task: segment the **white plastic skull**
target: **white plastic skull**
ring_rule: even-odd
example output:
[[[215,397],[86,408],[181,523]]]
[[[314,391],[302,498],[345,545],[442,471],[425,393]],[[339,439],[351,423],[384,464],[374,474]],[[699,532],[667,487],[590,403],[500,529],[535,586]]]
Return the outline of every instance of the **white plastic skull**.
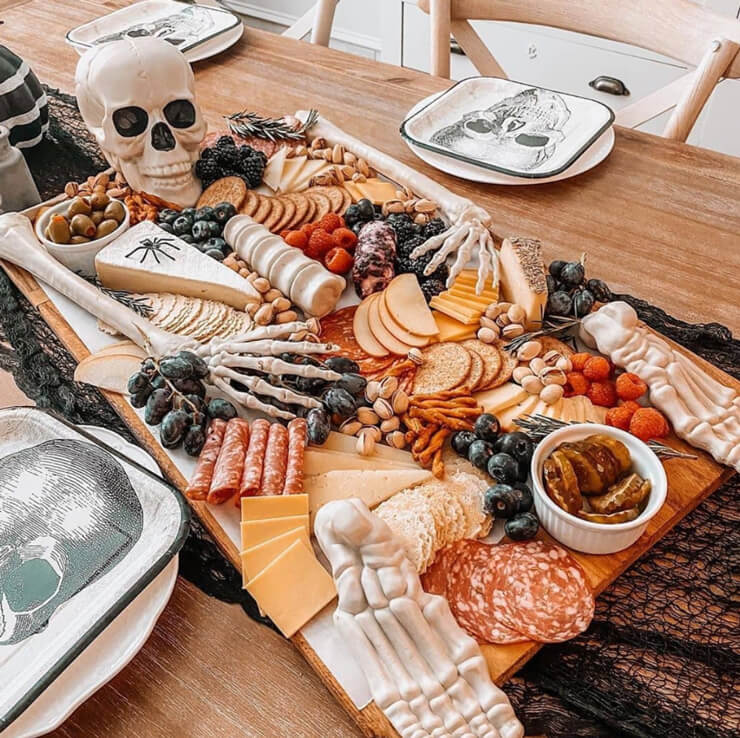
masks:
[[[76,73],[76,93],[81,114],[110,164],[123,175],[132,189],[156,195],[184,207],[195,205],[201,190],[200,181],[192,174],[199,147],[207,127],[195,100],[193,72],[181,52],[164,40],[152,37],[127,38],[90,48],[80,59]]]

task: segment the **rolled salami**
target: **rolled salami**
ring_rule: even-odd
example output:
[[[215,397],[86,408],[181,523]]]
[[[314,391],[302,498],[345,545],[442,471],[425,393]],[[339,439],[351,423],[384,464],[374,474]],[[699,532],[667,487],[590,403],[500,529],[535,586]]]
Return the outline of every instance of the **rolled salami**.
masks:
[[[255,420],[252,424],[250,440],[245,460],[242,478],[240,484],[239,497],[259,495],[270,426],[270,422],[263,418]]]
[[[288,445],[287,466],[282,494],[286,495],[303,493],[303,479],[304,457],[307,435],[307,421],[303,418],[296,418],[288,424]]]
[[[278,423],[272,423],[270,427],[264,463],[260,495],[280,495],[283,490],[286,472],[288,455],[288,431],[284,426]]]
[[[210,488],[206,501],[213,504],[223,503],[239,491],[249,438],[249,425],[247,421],[240,418],[232,418],[227,424],[223,442],[214,470]]]
[[[206,500],[210,488],[216,462],[222,445],[227,423],[220,419],[213,419],[209,425],[205,442],[200,454],[192,477],[185,491],[186,497],[196,500]]]

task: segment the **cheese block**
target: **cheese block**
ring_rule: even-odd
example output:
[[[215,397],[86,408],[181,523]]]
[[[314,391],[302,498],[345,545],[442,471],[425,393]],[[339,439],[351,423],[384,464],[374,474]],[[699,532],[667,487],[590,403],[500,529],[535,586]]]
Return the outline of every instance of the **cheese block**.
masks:
[[[288,151],[288,147],[283,146],[271,157],[266,166],[263,175],[263,184],[267,185],[272,191],[278,191],[284,165]]]
[[[245,589],[248,581],[254,578],[287,548],[296,541],[301,541],[310,548],[310,541],[304,527],[297,527],[278,536],[241,552],[241,558],[243,585]]]
[[[480,308],[482,312],[490,305],[497,301],[486,296],[477,296],[474,291],[469,292],[457,291],[453,289],[440,293],[438,297],[444,297],[465,307],[471,307]]]
[[[397,199],[396,192],[397,186],[389,182],[375,178],[370,178],[363,182],[357,182],[356,185],[363,198],[367,198],[375,205],[381,205],[390,200]]]
[[[516,429],[516,425],[515,420],[519,417],[526,414],[533,414],[540,401],[538,395],[528,395],[528,397],[516,405],[508,407],[498,414],[497,417],[502,428],[508,432]]]
[[[308,514],[308,496],[304,494],[295,494],[291,495],[251,496],[241,497],[241,521],[254,520],[260,520]]]
[[[468,308],[438,295],[433,297],[429,304],[434,309],[444,313],[466,325],[478,325],[483,309]]]
[[[433,310],[432,314],[438,330],[438,340],[441,342],[457,342],[469,339],[475,337],[477,326],[473,326],[467,325],[443,313]]]
[[[241,310],[248,304],[260,301],[260,296],[252,284],[224,265],[173,235],[166,232],[150,221],[144,221],[131,228],[98,252],[95,258],[95,265],[98,277],[103,286],[111,289],[139,293],[151,292],[160,293],[172,293],[188,297],[204,298],[224,303]]]
[[[293,543],[252,579],[247,584],[247,589],[257,602],[261,610],[267,615],[286,637],[290,637],[309,621],[335,597],[336,591],[332,577],[317,560],[312,550],[299,540]]]
[[[318,449],[311,446],[305,450],[303,471],[305,476],[323,474],[335,470],[379,470],[411,468],[419,468],[416,464],[408,464],[375,456],[363,456],[356,452],[348,453]]]
[[[370,329],[369,320],[369,311],[372,299],[376,296],[373,294],[364,299],[358,306],[353,317],[353,332],[355,338],[361,349],[371,356],[378,357],[382,357],[386,356],[390,353],[388,349],[379,342]]]
[[[541,243],[533,239],[512,238],[504,240],[499,255],[501,275],[500,288],[503,300],[520,305],[526,312],[526,330],[532,330],[540,328],[546,305],[548,295],[545,266],[543,259]]]
[[[529,397],[529,393],[519,385],[513,382],[507,382],[491,390],[479,392],[474,394],[477,403],[483,408],[485,412],[496,415],[503,410],[514,405],[516,405]]]
[[[343,184],[344,188],[348,191],[354,203],[360,202],[358,201],[363,198],[362,193],[354,182],[350,181],[345,181]]]
[[[311,450],[330,451],[335,451],[356,454],[357,438],[333,431],[331,431],[327,440],[323,445],[310,447]],[[410,452],[381,444],[376,444],[374,453],[372,458],[376,457],[391,460],[417,469],[418,467]]]
[[[286,192],[291,190],[293,183],[298,177],[307,160],[307,156],[299,156],[286,159],[283,168],[278,188],[279,192]]]
[[[397,276],[390,282],[384,293],[384,298],[389,312],[393,319],[409,331],[421,336],[435,336],[438,329],[415,274],[407,273]]]
[[[415,486],[430,479],[433,475],[425,469],[411,469],[363,470],[333,470],[321,475],[304,477],[304,487],[309,496],[309,508],[312,516],[325,504],[329,501],[360,497],[371,509],[398,492],[406,488]]]
[[[297,527],[304,527],[307,534],[310,534],[308,523],[308,516],[301,515],[246,521],[240,523],[241,539],[241,550],[245,550],[268,540]]]
[[[307,188],[310,184],[311,179],[321,173],[329,169],[332,165],[324,160],[312,159],[306,161],[297,177],[293,181],[291,187],[291,191],[300,191]]]
[[[379,302],[383,301],[383,292],[373,294],[367,298],[369,302],[368,315],[368,324],[371,332],[377,341],[391,353],[403,356],[407,354],[414,346],[407,344],[400,340],[386,328],[381,319],[379,311]]]

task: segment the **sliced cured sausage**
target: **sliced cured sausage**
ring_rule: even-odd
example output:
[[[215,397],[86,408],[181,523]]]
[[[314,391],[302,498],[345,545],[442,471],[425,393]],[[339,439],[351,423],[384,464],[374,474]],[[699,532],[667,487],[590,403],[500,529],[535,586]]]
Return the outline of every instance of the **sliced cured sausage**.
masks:
[[[245,459],[239,492],[240,496],[257,496],[260,492],[264,463],[270,426],[270,422],[265,419],[257,419],[252,423],[249,443]]]
[[[221,504],[236,494],[239,490],[249,438],[249,425],[247,421],[240,418],[232,418],[227,423],[222,445],[215,466],[207,500],[210,504]]]
[[[209,425],[205,442],[200,454],[191,479],[185,491],[186,497],[196,500],[206,500],[211,484],[214,469],[222,444],[227,423],[220,419],[213,419]]]
[[[303,418],[296,418],[288,424],[288,439],[287,466],[282,494],[300,494],[304,492],[303,477],[305,449],[307,439],[307,421]]]
[[[287,466],[288,450],[288,432],[286,428],[277,422],[270,425],[264,463],[260,495],[280,495],[283,490]]]

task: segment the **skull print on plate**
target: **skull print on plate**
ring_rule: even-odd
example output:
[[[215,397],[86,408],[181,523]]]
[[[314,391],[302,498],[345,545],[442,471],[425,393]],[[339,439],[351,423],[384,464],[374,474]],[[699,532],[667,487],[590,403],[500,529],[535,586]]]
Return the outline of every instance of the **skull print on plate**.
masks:
[[[194,77],[190,66],[180,51],[164,40],[151,37],[122,39],[91,48],[80,58],[76,73],[76,93],[82,117],[96,139],[110,165],[121,173],[134,190],[153,194],[184,207],[194,206],[201,192],[200,181],[194,176],[193,169],[207,126],[195,99]]]

